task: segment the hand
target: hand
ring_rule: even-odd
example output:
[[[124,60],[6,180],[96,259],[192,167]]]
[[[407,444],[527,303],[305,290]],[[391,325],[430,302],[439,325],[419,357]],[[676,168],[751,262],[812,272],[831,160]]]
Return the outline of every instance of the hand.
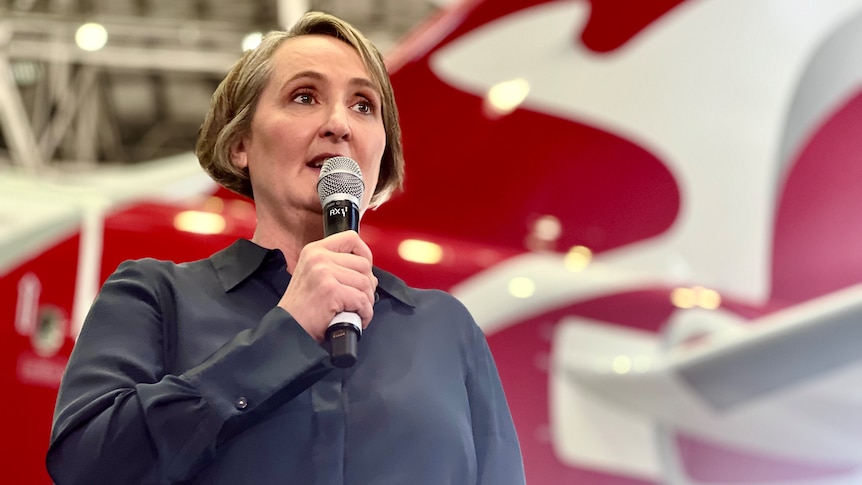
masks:
[[[356,312],[360,317],[364,329],[372,319],[377,279],[372,273],[372,252],[355,231],[344,231],[306,245],[301,251],[289,284],[278,305],[291,314],[307,333],[320,342],[324,341],[325,332],[334,316],[343,311]]]

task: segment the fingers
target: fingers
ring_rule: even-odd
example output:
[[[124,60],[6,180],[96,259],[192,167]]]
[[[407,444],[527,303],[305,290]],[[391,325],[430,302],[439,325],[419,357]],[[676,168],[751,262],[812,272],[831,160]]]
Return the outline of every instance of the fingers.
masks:
[[[372,271],[372,253],[363,240],[353,230],[339,233],[307,246],[299,258],[305,257],[305,263],[316,271],[326,274],[344,286],[362,290],[368,299],[373,305],[374,295],[378,282]],[[330,289],[336,291],[337,287]]]
[[[327,327],[334,316],[343,311],[355,312],[359,315],[364,329],[372,319],[377,279],[372,272],[372,253],[356,232],[346,231],[306,245],[301,252],[288,287],[279,304],[294,317],[299,324],[315,339],[322,342]]]
[[[378,280],[372,273],[373,261],[373,256],[370,249],[355,231],[345,231],[328,237],[318,242],[321,246],[332,253],[309,251],[309,259],[313,262],[323,263],[323,267],[328,269],[325,264],[327,257],[331,257],[336,269],[341,271],[335,271],[333,275],[342,285],[363,290],[368,300],[373,306]],[[316,259],[321,257],[323,261]]]
[[[377,284],[377,279],[371,272],[370,265],[367,271],[362,268],[363,264],[354,260],[357,256],[350,255],[350,258],[333,257],[336,262],[336,266],[323,268],[322,271],[333,270],[331,277],[340,285],[347,288],[359,290],[358,294],[362,301],[374,303],[374,296]],[[332,291],[337,291],[339,287],[335,287]]]
[[[346,231],[334,234],[314,243],[309,244],[309,246],[318,245],[336,253],[353,254],[361,257],[367,260],[369,265],[373,265],[373,256],[370,249],[367,245],[359,236],[357,232],[353,231]]]

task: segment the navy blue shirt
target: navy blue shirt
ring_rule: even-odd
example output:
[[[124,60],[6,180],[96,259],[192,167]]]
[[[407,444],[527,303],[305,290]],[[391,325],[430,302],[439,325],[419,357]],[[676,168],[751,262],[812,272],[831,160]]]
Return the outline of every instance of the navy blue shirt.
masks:
[[[346,485],[524,484],[524,474],[517,437],[497,371],[484,336],[462,304],[444,291],[412,289],[390,273],[374,268],[379,284],[373,319],[360,340],[357,364],[344,370],[331,365],[326,351],[277,305],[290,279],[282,253],[242,240],[207,259],[183,264],[147,259],[124,262],[106,282],[91,309],[71,355],[58,395],[47,465],[56,484],[140,484],[144,483]]]

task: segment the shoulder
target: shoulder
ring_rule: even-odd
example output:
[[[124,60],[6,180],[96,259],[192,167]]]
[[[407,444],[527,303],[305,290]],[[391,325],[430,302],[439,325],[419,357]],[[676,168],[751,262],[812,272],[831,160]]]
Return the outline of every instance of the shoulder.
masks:
[[[479,329],[473,317],[466,306],[458,299],[448,292],[438,289],[427,289],[411,287],[399,278],[390,273],[375,267],[374,272],[378,279],[378,291],[384,293],[398,301],[404,306],[410,308],[409,312],[399,313],[402,318],[407,318],[415,324],[427,325],[433,328],[441,330],[446,329],[454,335],[471,338]]]
[[[419,308],[426,307],[437,310],[442,310],[467,317],[472,322],[472,317],[469,311],[461,301],[451,294],[445,291],[437,289],[426,289],[410,288],[410,293]]]
[[[467,308],[456,298],[448,292],[437,289],[424,289],[412,287],[390,272],[374,267],[374,273],[378,280],[378,289],[407,305],[418,310],[429,307],[451,309],[452,311],[469,315]]]
[[[120,277],[135,277],[156,280],[173,279],[182,275],[201,271],[212,266],[209,258],[188,262],[177,263],[173,261],[151,258],[128,259],[119,264],[115,271],[111,276],[112,279]]]
[[[141,296],[145,294],[150,294],[160,300],[162,297],[179,293],[178,289],[194,287],[209,278],[213,273],[211,264],[208,258],[190,262],[178,263],[173,261],[151,258],[128,259],[119,264],[113,273],[108,277],[103,286],[102,291],[113,289],[126,293],[132,293]]]

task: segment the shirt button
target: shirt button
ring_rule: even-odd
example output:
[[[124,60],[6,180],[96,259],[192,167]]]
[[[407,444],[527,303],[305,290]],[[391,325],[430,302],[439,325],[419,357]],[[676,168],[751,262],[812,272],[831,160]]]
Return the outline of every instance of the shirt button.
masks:
[[[235,407],[239,410],[243,410],[248,407],[248,402],[247,398],[243,397],[239,397],[236,401],[235,403]]]

